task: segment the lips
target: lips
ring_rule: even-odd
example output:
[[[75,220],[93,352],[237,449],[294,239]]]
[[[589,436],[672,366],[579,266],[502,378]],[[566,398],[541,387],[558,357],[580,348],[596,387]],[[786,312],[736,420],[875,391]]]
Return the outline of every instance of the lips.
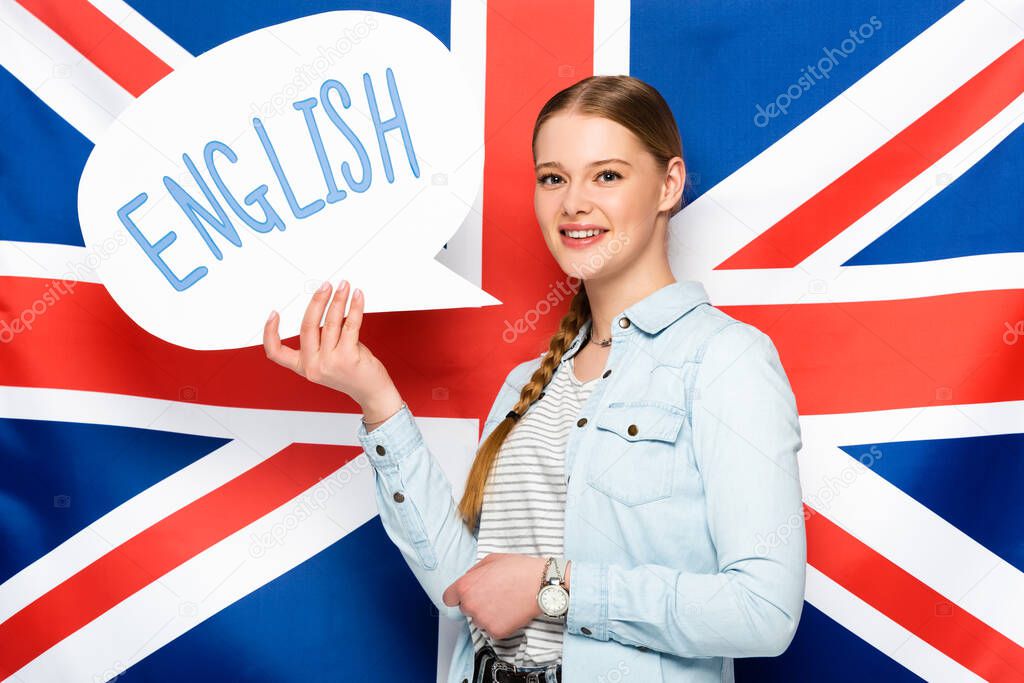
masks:
[[[584,248],[589,246],[602,239],[609,229],[599,226],[584,224],[562,224],[559,229],[562,244],[570,248]],[[586,237],[573,237],[569,236],[568,232],[587,231],[593,231],[594,229],[600,232]]]
[[[559,232],[564,235],[568,232],[571,231],[599,230],[606,233],[609,229],[602,226],[590,224],[567,223],[559,225]]]

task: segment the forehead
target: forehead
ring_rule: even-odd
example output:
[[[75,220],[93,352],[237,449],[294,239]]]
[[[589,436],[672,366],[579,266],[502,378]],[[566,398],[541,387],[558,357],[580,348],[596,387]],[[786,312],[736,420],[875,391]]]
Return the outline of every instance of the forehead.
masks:
[[[553,116],[544,123],[538,132],[536,144],[536,163],[557,162],[568,167],[583,166],[593,160],[617,157],[633,163],[639,160],[644,151],[639,141],[631,131],[620,124],[602,117],[560,113]]]

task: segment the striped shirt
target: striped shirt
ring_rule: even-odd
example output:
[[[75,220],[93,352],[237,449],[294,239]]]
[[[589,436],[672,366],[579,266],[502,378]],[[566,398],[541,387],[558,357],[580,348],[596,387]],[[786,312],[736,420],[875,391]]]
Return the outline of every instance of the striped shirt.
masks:
[[[527,410],[503,443],[486,486],[481,510],[476,561],[491,553],[515,553],[541,557],[562,556],[566,489],[564,473],[564,457],[569,430],[575,424],[582,407],[599,377],[583,383],[576,377],[570,361],[559,365],[540,399]],[[486,642],[491,645],[501,659],[519,666],[541,666],[561,662],[564,618],[552,618],[542,614],[508,638],[496,640],[469,620],[474,647],[478,652]],[[539,590],[542,581],[539,575],[536,583]]]

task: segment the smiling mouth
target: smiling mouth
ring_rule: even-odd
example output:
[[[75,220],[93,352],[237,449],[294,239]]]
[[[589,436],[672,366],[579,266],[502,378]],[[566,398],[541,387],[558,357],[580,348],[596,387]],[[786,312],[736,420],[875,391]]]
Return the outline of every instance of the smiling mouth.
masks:
[[[609,231],[608,229],[599,229],[594,228],[583,230],[567,229],[560,229],[559,231],[561,235],[574,239],[583,239],[599,235]]]

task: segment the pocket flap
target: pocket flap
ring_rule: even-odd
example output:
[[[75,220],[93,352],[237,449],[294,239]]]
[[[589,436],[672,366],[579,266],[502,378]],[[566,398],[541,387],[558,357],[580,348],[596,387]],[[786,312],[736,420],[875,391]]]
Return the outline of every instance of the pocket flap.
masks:
[[[629,441],[648,440],[659,440],[674,443],[686,418],[686,411],[674,405],[651,401],[613,402],[598,414],[596,422],[597,428],[609,430]]]

